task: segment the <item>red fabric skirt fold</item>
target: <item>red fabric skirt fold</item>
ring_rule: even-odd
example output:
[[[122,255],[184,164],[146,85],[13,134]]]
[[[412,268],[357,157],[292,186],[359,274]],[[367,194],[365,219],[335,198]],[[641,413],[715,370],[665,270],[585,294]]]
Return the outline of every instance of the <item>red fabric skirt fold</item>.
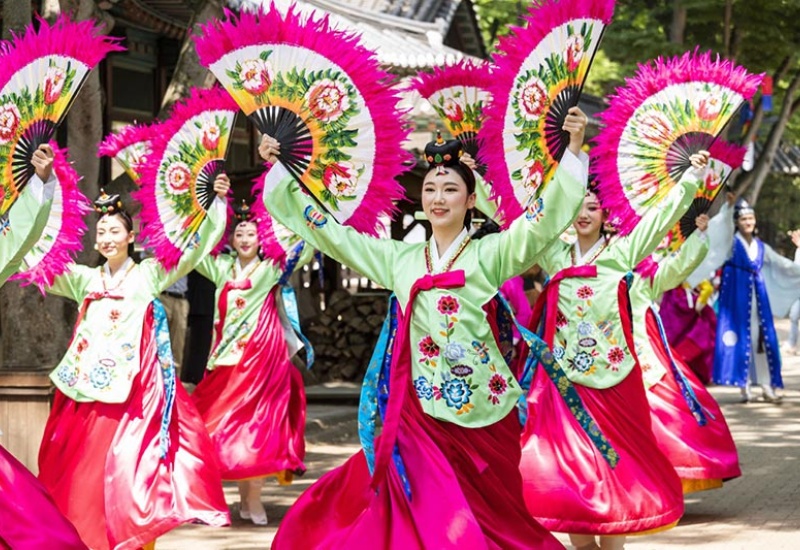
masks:
[[[472,429],[437,420],[424,414],[409,383],[409,394],[402,412],[397,442],[406,468],[412,495],[408,499],[396,468],[392,465],[377,492],[370,490],[371,478],[363,452],[357,453],[342,466],[328,473],[301,495],[282,522],[272,546],[276,549],[315,548],[402,548],[406,550],[427,548],[502,549],[546,549],[563,548],[561,544],[526,513],[518,467],[520,454],[519,441],[520,427],[516,412],[488,427]]]
[[[239,363],[233,366],[219,366],[208,372],[191,396],[204,421],[213,442],[224,480],[240,480],[285,472],[303,473],[305,450],[304,434],[306,409],[306,401],[302,375],[290,360],[281,322],[275,305],[275,294],[271,292],[261,311],[256,326]]]
[[[39,455],[40,480],[50,493],[63,514],[72,521],[84,541],[94,550],[122,550],[139,548],[183,523],[197,521],[216,526],[229,525],[230,519],[222,488],[218,466],[213,458],[213,447],[198,412],[180,383],[176,383],[175,401],[169,430],[170,442],[166,459],[161,459],[159,432],[165,398],[151,311],[149,310],[144,322],[141,350],[141,369],[134,380],[128,400],[121,405],[98,402],[76,402],[57,391],[45,431]]]
[[[729,429],[718,404],[695,374],[673,349],[673,357],[677,366],[681,371],[707,414],[707,425],[700,426],[690,411],[669,367],[669,359],[663,345],[655,319],[648,313],[646,326],[650,344],[657,357],[669,369],[664,377],[647,392],[651,413],[652,428],[659,447],[671,462],[681,479],[690,480],[727,480],[741,475],[736,447]]]
[[[684,509],[681,483],[670,463],[658,448],[650,426],[650,414],[639,365],[618,385],[605,389],[596,389],[576,384],[576,388],[586,408],[619,455],[619,462],[612,468],[599,452],[568,409],[557,389],[541,367],[535,372],[528,400],[529,415],[522,439],[523,446],[520,467],[524,483],[524,496],[528,510],[544,527],[553,531],[580,534],[620,534],[640,532],[668,527],[679,520]]]
[[[16,550],[40,550],[46,548],[56,548],[60,550],[85,550],[86,546],[81,540],[74,526],[62,515],[45,489],[27,468],[13,457],[7,450],[0,446],[0,520],[0,547]]]

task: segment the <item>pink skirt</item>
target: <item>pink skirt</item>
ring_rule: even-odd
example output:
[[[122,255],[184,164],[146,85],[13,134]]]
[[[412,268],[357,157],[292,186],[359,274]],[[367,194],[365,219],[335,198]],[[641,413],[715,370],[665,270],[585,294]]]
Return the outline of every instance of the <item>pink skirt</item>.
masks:
[[[94,550],[122,550],[139,548],[183,523],[198,521],[215,526],[229,525],[230,521],[218,467],[213,457],[213,447],[198,412],[180,383],[176,384],[175,400],[169,429],[170,443],[166,459],[161,459],[159,433],[165,396],[158,358],[151,306],[145,317],[140,353],[142,368],[135,378],[127,403],[77,402],[57,391],[45,431],[39,455],[40,480],[50,493],[63,514],[73,522],[83,540]]]
[[[56,548],[62,550],[86,550],[86,546],[81,540],[75,528],[60,512],[40,482],[4,448],[0,446],[0,517],[0,547],[16,550],[38,550],[46,548]]]
[[[718,404],[697,377],[673,350],[673,358],[706,412],[707,424],[701,427],[690,411],[669,367],[669,360],[652,313],[647,314],[647,333],[652,348],[658,358],[668,369],[664,377],[647,392],[651,413],[652,427],[658,446],[671,462],[683,483],[684,493],[721,486],[721,481],[741,476],[736,447],[726,422]]]
[[[303,461],[305,453],[304,437],[306,404],[302,375],[290,361],[281,323],[275,305],[275,295],[271,292],[262,309],[256,326],[239,363],[233,366],[218,366],[204,377],[191,396],[210,434],[221,468],[222,478],[226,480],[241,480],[275,474],[282,480],[291,480],[292,474],[305,472]]]
[[[314,548],[319,549],[401,548],[405,550],[440,548],[487,549],[548,549],[563,548],[561,544],[528,515],[524,507],[519,469],[519,422],[515,411],[501,421],[483,428],[471,429],[434,419],[423,412],[409,383],[410,390],[402,412],[398,434],[398,446],[405,465],[411,490],[411,499],[407,497],[396,469],[391,465],[385,480],[376,492],[370,489],[371,478],[363,452],[357,453],[342,466],[328,473],[301,495],[282,522],[272,546],[276,549]]]
[[[520,467],[524,483],[525,502],[530,513],[546,528],[552,531],[580,534],[627,534],[669,528],[681,518],[684,509],[681,482],[667,459],[659,450],[650,427],[650,414],[640,371],[638,364],[625,380],[612,388],[598,389],[575,385],[585,407],[619,455],[618,463],[612,468],[576,421],[543,368],[537,368],[528,399],[529,417],[522,438],[523,447]]]

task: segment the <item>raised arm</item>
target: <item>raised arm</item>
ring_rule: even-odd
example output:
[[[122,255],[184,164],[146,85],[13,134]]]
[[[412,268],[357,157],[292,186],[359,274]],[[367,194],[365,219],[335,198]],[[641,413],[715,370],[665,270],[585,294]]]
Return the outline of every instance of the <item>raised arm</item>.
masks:
[[[687,170],[676,185],[672,188],[661,203],[649,209],[636,226],[631,233],[620,239],[616,245],[631,269],[637,265],[653,251],[691,205],[694,199],[697,189],[702,182],[708,158],[707,152],[701,155],[693,155],[694,168]]]
[[[202,259],[195,267],[195,270],[203,276],[214,283],[218,287],[222,285],[227,281],[231,274],[231,269],[234,259],[227,255],[214,257],[209,254]]]
[[[93,279],[96,275],[97,268],[91,268],[87,266],[71,263],[63,274],[55,277],[52,285],[46,289],[47,293],[68,298],[80,304],[84,299],[88,293],[88,288]]]
[[[499,286],[507,280],[526,271],[540,260],[544,251],[553,244],[574,220],[580,208],[585,195],[588,176],[584,152],[580,158],[567,151],[553,177],[538,200],[505,231],[482,240],[481,259],[491,266],[497,266],[494,270],[495,282]]]
[[[281,163],[275,163],[267,174],[263,196],[264,203],[272,216],[306,241],[306,246],[320,250],[325,254],[354,269],[383,287],[391,289],[394,285],[394,271],[399,268],[396,264],[398,255],[403,243],[387,239],[380,239],[364,235],[351,228],[338,224],[334,218],[325,214],[312,198],[303,191]]]
[[[56,181],[52,168],[53,160],[53,152],[49,145],[39,146],[32,159],[35,169],[35,173],[7,213],[7,220],[0,219],[0,286],[14,273],[19,269],[24,257],[39,239],[46,225],[52,204]]]
[[[206,217],[200,225],[197,235],[199,240],[195,246],[183,252],[177,266],[168,272],[163,269],[159,263],[153,260],[146,260],[141,263],[142,267],[149,270],[149,275],[157,293],[162,292],[182,277],[186,275],[196,267],[202,259],[208,256],[222,237],[227,223],[227,214],[225,197],[231,185],[226,175],[219,175],[214,183],[214,190],[217,195],[208,210]]]
[[[652,298],[656,299],[665,292],[680,285],[701,263],[709,250],[709,241],[704,231],[698,230],[691,234],[675,254],[669,256],[661,261],[652,282]]]

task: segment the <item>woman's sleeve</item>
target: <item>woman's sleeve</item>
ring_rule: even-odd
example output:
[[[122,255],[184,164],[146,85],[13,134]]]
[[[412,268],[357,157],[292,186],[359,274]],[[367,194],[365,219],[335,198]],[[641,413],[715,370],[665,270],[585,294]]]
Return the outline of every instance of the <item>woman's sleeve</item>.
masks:
[[[52,203],[54,187],[56,181],[55,176],[51,177],[46,184],[38,177],[34,175],[8,212],[6,219],[0,218],[0,286],[19,269],[23,259],[28,252],[38,241],[46,225]]]
[[[64,297],[71,299],[80,304],[88,293],[88,288],[95,274],[97,268],[91,268],[87,266],[71,263],[66,269],[64,273],[54,278],[53,284],[46,288],[47,293]]]
[[[317,249],[339,262],[352,268],[383,287],[392,289],[394,285],[394,273],[399,267],[396,262],[403,243],[389,239],[381,239],[364,235],[353,229],[339,224],[333,217],[324,213],[314,200],[301,189],[294,179],[280,163],[276,163],[267,174],[263,196],[264,203],[271,215],[306,241],[306,246]]]
[[[202,259],[195,267],[196,271],[219,287],[224,284],[230,274],[230,269],[231,263],[222,259],[221,257],[214,257],[209,254]]]
[[[146,260],[142,262],[141,266],[149,271],[150,280],[154,283],[156,293],[162,292],[182,277],[186,275],[196,267],[204,258],[208,256],[222,237],[227,223],[226,201],[218,196],[213,200],[206,217],[201,224],[197,233],[199,240],[195,246],[184,251],[176,267],[168,272],[155,260]]]
[[[706,232],[694,231],[681,246],[676,253],[665,258],[660,262],[652,283],[653,297],[656,298],[667,291],[680,285],[703,261],[709,249],[709,243]]]
[[[669,192],[662,202],[648,210],[630,234],[617,241],[616,248],[626,261],[631,270],[655,250],[658,245],[692,204],[697,190],[702,180],[704,170],[697,170],[690,167],[684,174],[677,184]]]
[[[582,205],[585,194],[588,177],[587,165],[584,161],[585,154],[581,152],[581,159],[567,150],[554,175],[553,180],[549,182],[542,194],[508,229],[495,236],[490,236],[482,240],[481,260],[493,263],[497,286],[514,276],[521,274],[539,261],[545,250],[553,244],[574,220]]]
[[[734,230],[734,225],[731,206],[726,202],[709,222],[706,232],[709,244],[709,250],[705,258],[693,272],[687,277],[687,281],[692,287],[696,287],[703,281],[709,278],[713,272],[720,268],[730,255],[733,246]]]

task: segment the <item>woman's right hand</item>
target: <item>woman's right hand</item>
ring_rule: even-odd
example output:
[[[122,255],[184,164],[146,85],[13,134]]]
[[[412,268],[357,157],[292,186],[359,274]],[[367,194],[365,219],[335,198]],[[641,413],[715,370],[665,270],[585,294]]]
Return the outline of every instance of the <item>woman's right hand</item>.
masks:
[[[264,133],[258,148],[258,151],[261,158],[270,163],[273,164],[277,162],[280,154],[280,144],[278,140]]]

